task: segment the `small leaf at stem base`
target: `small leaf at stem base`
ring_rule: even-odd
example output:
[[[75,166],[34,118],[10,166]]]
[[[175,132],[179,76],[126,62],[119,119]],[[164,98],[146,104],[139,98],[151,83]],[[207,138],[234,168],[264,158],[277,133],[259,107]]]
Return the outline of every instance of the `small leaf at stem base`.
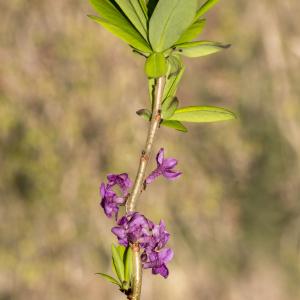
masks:
[[[113,268],[119,279],[119,281],[123,283],[124,279],[124,265],[122,257],[121,257],[119,252],[115,246],[116,245],[112,245],[111,250],[112,248],[112,258]]]
[[[177,129],[175,130],[183,132],[185,133],[189,131],[187,129],[181,122],[177,121],[167,120],[163,120],[161,124],[162,125],[170,128]]]
[[[120,287],[121,287],[121,283],[116,279],[109,275],[104,273],[96,273],[96,275],[100,275],[101,276],[110,282],[114,284],[119,286]]]

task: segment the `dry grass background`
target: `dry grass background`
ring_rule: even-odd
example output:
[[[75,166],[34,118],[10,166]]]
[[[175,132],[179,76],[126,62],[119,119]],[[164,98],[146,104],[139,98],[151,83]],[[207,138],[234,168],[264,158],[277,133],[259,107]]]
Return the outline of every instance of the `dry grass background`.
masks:
[[[109,271],[109,248],[114,239],[110,233],[111,221],[105,219],[98,206],[98,185],[108,172],[129,172],[133,177],[137,164],[137,157],[144,140],[146,124],[133,113],[147,104],[146,80],[143,71],[143,59],[131,53],[129,48],[86,17],[92,11],[87,1],[63,0],[57,1],[12,0],[0,2],[0,176],[1,205],[0,210],[0,300],[105,299],[122,299],[114,287],[94,276],[96,271]],[[185,135],[162,128],[155,149],[164,146],[168,156],[178,157],[184,176],[177,182],[158,181],[145,194],[139,205],[139,209],[156,221],[164,217],[172,236],[171,243],[176,255],[170,267],[171,275],[167,281],[146,272],[142,299],[256,300],[300,300],[300,196],[300,102],[300,39],[299,24],[300,2],[295,0],[259,0],[247,1],[225,0],[210,13],[203,38],[233,43],[233,47],[228,51],[202,59],[187,61],[188,68],[178,94],[184,104],[201,104],[222,105],[238,112],[240,119],[234,122],[189,127],[190,131]]]

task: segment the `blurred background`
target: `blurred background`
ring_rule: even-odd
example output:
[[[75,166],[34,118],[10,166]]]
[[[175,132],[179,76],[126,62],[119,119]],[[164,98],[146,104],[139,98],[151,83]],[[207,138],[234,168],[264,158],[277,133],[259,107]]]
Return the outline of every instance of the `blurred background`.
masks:
[[[0,2],[0,198],[0,300],[105,299],[124,299],[114,286],[95,276],[95,272],[110,272],[110,244],[116,241],[110,232],[113,222],[105,217],[99,207],[98,186],[109,172],[127,172],[134,177],[147,126],[146,122],[136,116],[135,111],[148,105],[147,84],[143,71],[143,58],[134,55],[126,45],[86,17],[92,10],[86,1],[72,0],[49,1],[43,0],[12,0]],[[300,127],[300,28],[299,24],[300,2],[295,0],[257,0],[249,1],[225,0],[207,14],[208,21],[202,38],[234,44],[231,49],[205,58],[186,60],[187,68],[178,95],[183,105],[217,105],[226,107],[238,113],[240,120],[216,124],[188,125],[189,133],[185,135],[166,128],[161,128],[154,152],[164,145],[168,157],[176,157],[183,175],[177,182],[156,181],[139,202],[139,209],[157,223],[163,217],[172,236],[170,243],[175,252],[168,281],[146,271],[143,286],[143,299],[254,300],[300,300]]]

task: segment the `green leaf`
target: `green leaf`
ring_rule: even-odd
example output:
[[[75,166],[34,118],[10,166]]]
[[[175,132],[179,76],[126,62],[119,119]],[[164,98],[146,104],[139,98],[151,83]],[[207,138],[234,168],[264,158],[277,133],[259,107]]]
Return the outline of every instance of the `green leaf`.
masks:
[[[209,0],[205,2],[199,9],[196,14],[196,15],[195,19],[197,20],[198,19],[202,16],[215,5],[220,1],[218,0]]]
[[[187,57],[199,57],[208,55],[221,51],[221,50],[229,48],[230,46],[229,44],[225,45],[217,42],[205,41],[196,41],[198,42],[194,42],[184,43],[176,46],[175,52]]]
[[[178,74],[169,78],[167,78],[164,90],[163,99],[165,99],[168,97],[173,96],[171,97],[175,96],[179,83],[182,77],[185,70],[185,69],[184,65],[180,70]]]
[[[157,78],[163,76],[167,73],[168,69],[167,61],[162,53],[152,53],[147,59],[145,65],[145,72],[149,78]]]
[[[188,132],[187,128],[180,122],[178,121],[167,120],[163,120],[161,124],[161,125],[171,128],[175,129],[182,132]]]
[[[183,32],[190,26],[193,21],[195,14],[196,10],[197,0],[160,0],[156,6],[152,16],[150,20],[149,27],[149,39],[153,49],[157,52],[163,51],[171,47],[180,37]]]
[[[143,52],[150,53],[152,52],[151,48],[146,40],[142,36],[133,26],[121,13],[112,3],[107,0],[90,0],[91,4],[94,8],[102,17],[93,16],[89,15],[90,18],[100,24],[105,28],[127,43],[131,45],[139,50]]]
[[[152,115],[150,110],[146,109],[141,109],[139,110],[135,113],[139,116],[143,117],[146,121],[150,121],[151,119],[151,115]]]
[[[129,0],[131,1],[125,0],[115,0],[125,14],[131,22],[139,32],[144,38],[146,41],[147,39],[147,21],[143,11],[138,0]]]
[[[148,36],[148,22],[147,7],[144,0],[131,0],[131,2],[136,12],[138,13],[139,17],[141,20],[146,31],[146,36]]]
[[[127,290],[130,288],[130,282],[132,270],[132,254],[131,249],[130,247],[126,247],[119,245],[116,248],[117,251],[122,261],[124,268],[124,279],[121,286],[122,286],[122,289]],[[130,260],[131,258],[131,261],[128,261],[128,259]]]
[[[177,44],[179,44],[193,41],[194,39],[198,37],[203,30],[203,29],[205,25],[206,21],[205,19],[201,19],[192,24],[189,28],[187,28],[185,32],[184,32],[176,43]]]
[[[109,22],[120,21],[124,18],[120,11],[112,4],[110,0],[89,0],[90,3],[97,12],[105,19],[109,21]]]
[[[96,16],[88,15],[89,19],[90,18],[101,25],[109,31],[130,45],[139,50],[146,53],[151,53],[152,51],[145,40],[143,38],[131,25],[127,26],[125,23],[123,27],[119,27],[101,18]]]
[[[168,119],[173,116],[179,104],[179,102],[177,98],[175,97],[167,97],[162,104],[162,118],[164,119]]]
[[[145,0],[138,0],[143,11],[146,18],[147,20],[148,18],[148,10]]]
[[[123,283],[124,279],[124,265],[122,257],[120,257],[120,255],[117,249],[113,244],[112,247],[112,257],[113,267],[118,277],[120,282]]]
[[[189,107],[186,107],[176,110],[174,114],[169,120],[174,120],[184,122],[191,122],[198,123],[215,122],[236,119],[236,117],[234,113],[226,109],[218,107],[210,106],[193,106]]]
[[[131,279],[132,275],[133,261],[132,251],[131,247],[127,247],[125,252],[124,255],[123,262],[124,260],[125,270],[125,280],[127,284],[127,288],[131,287],[130,286]]]
[[[123,245],[119,245],[116,247],[116,251],[117,250],[119,255],[122,260],[123,260],[125,251],[126,251],[126,247],[122,246]]]
[[[180,71],[183,65],[181,59],[179,55],[172,55],[168,57],[167,60],[169,67],[168,74],[168,78],[173,77],[171,76],[176,76]]]
[[[110,282],[119,286],[120,287],[121,287],[121,283],[119,282],[118,281],[118,280],[107,274],[103,273],[96,273],[96,274],[101,276]]]

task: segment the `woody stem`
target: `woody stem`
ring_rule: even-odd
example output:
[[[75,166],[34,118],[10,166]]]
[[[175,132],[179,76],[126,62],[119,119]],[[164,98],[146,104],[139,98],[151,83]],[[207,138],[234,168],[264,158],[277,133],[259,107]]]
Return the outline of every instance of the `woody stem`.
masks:
[[[141,154],[140,161],[137,173],[133,187],[130,195],[126,203],[126,213],[133,212],[136,210],[136,204],[139,197],[143,188],[145,177],[146,170],[150,157],[152,150],[155,137],[160,125],[161,119],[161,105],[163,98],[163,94],[165,83],[165,77],[161,77],[156,79],[155,86],[155,90],[152,109],[152,114],[149,128],[146,141],[145,146]],[[133,255],[133,264],[132,293],[129,298],[133,300],[140,300],[142,281],[142,265],[140,257],[140,249],[137,243],[136,245],[132,245]]]

